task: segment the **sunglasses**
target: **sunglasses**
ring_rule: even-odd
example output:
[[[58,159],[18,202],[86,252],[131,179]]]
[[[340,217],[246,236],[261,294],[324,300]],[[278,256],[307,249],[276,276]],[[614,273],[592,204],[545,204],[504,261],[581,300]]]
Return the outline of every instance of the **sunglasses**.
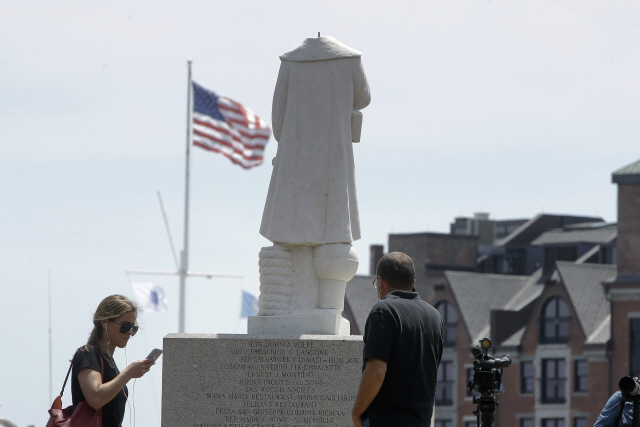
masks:
[[[128,333],[131,329],[132,333],[132,336],[136,335],[137,332],[139,328],[137,325],[132,324],[128,322],[125,322],[119,323],[114,320],[110,319],[108,319],[112,322],[120,326],[119,331],[122,335]]]

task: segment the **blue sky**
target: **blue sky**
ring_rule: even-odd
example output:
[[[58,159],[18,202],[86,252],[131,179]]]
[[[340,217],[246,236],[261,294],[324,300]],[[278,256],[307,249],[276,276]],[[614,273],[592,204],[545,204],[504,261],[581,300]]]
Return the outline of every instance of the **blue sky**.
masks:
[[[531,217],[540,212],[597,215],[615,222],[617,197],[610,173],[640,158],[640,84],[640,5],[634,2],[558,1],[518,2],[494,1],[420,1],[392,2],[321,1],[57,2],[0,0],[0,273],[3,297],[0,301],[0,414],[21,426],[45,424],[49,398],[47,285],[50,271],[52,289],[53,393],[57,395],[73,350],[87,341],[93,310],[104,296],[115,293],[133,296],[128,280],[155,280],[167,291],[169,312],[140,314],[142,329],[126,349],[115,354],[120,368],[162,345],[162,336],[177,330],[177,278],[127,277],[126,269],[171,269],[174,264],[155,192],[161,191],[176,245],[182,246],[187,59],[192,57],[195,82],[245,104],[268,121],[280,55],[321,31],[362,52],[373,101],[364,111],[362,142],[354,147],[363,239],[355,244],[361,259],[360,273],[367,273],[369,244],[386,243],[388,232],[446,231],[453,218],[484,210],[497,219]],[[246,333],[246,321],[240,319],[241,288],[258,293],[258,251],[270,243],[257,234],[277,143],[269,141],[265,165],[246,172],[221,156],[194,148],[192,152],[190,265],[193,270],[243,274],[244,279],[192,279],[187,288],[187,332]],[[137,427],[160,425],[161,359],[153,372],[132,385]],[[127,411],[124,426],[133,425],[132,410]]]

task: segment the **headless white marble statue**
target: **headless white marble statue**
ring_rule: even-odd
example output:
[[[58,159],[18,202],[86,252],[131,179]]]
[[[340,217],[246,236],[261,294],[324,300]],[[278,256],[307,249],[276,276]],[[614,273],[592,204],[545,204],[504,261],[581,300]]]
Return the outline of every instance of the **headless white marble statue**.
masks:
[[[358,265],[357,255],[351,243],[361,237],[357,202],[352,142],[359,142],[362,114],[358,111],[370,103],[370,95],[359,52],[330,37],[307,38],[301,45],[281,56],[281,65],[273,98],[272,127],[278,147],[261,225],[260,233],[275,244],[271,247],[263,248],[260,254],[261,291],[258,315],[249,318],[249,333],[349,335],[349,324],[342,316],[346,283],[355,275]]]

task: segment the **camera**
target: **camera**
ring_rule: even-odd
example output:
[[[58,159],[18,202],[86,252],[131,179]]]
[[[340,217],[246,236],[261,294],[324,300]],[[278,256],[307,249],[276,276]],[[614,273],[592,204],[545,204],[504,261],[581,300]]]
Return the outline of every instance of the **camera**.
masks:
[[[619,383],[619,387],[622,393],[626,393],[632,396],[640,395],[640,380],[636,377],[625,376],[620,379]]]
[[[502,385],[502,376],[501,369],[510,366],[511,362],[510,356],[504,355],[499,358],[488,355],[488,350],[492,344],[490,338],[483,338],[480,342],[481,346],[475,346],[470,349],[474,359],[473,364],[474,374],[469,380],[467,388],[471,391],[476,391],[481,394],[494,394],[503,392]]]
[[[488,351],[492,344],[490,338],[484,338],[480,341],[480,346],[472,347],[470,350],[474,358],[473,363],[474,372],[467,385],[468,390],[477,392],[480,395],[473,398],[473,403],[477,405],[477,409],[473,413],[477,418],[477,426],[482,427],[492,427],[495,420],[495,412],[498,405],[495,395],[504,392],[502,385],[502,369],[508,367],[512,362],[510,356],[506,355],[497,358],[488,354]]]

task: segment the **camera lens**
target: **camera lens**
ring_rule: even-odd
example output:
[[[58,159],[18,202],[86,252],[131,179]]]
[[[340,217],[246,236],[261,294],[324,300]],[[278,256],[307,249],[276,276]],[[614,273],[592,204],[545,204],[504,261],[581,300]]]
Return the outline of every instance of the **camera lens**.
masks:
[[[631,395],[636,395],[640,394],[640,384],[637,378],[633,378],[629,376],[627,376],[620,379],[619,383],[619,387],[622,392],[627,393]]]

